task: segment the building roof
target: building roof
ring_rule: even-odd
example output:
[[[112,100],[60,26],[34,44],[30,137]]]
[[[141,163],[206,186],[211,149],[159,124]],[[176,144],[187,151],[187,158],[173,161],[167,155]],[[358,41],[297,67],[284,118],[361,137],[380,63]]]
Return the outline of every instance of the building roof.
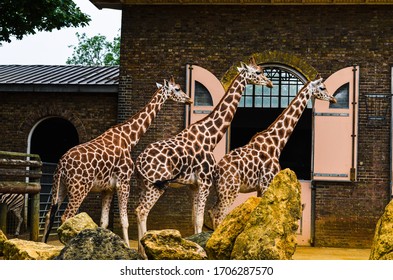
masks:
[[[99,8],[108,8],[121,9],[123,5],[393,5],[393,0],[89,0]]]
[[[11,91],[20,91],[69,92],[118,92],[119,66],[88,66],[66,65],[0,65],[0,92]]]

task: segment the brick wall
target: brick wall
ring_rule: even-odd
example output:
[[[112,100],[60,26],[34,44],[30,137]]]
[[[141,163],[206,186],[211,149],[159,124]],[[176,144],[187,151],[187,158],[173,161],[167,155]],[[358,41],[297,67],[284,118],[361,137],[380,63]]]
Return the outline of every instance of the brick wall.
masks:
[[[313,67],[325,77],[342,68],[356,64],[360,65],[359,134],[359,178],[358,183],[317,183],[315,190],[315,245],[320,246],[350,246],[365,247],[370,246],[375,224],[389,198],[390,163],[390,115],[387,123],[377,127],[367,125],[364,96],[368,93],[390,93],[390,68],[393,63],[393,19],[390,7],[367,6],[171,6],[130,6],[123,9],[120,92],[119,105],[120,119],[124,119],[146,104],[154,91],[154,82],[167,78],[173,74],[178,82],[185,88],[185,65],[190,62],[198,64],[220,77],[233,65],[253,54],[268,54],[279,52],[297,57]],[[188,190],[175,189],[167,192],[152,210],[148,220],[148,228],[174,227],[182,230],[183,234],[191,234],[191,206]],[[134,152],[135,157],[149,143],[175,134],[184,128],[183,106],[167,104]],[[137,193],[134,180],[129,213],[137,202]],[[136,237],[135,215],[130,214],[130,235]],[[272,62],[281,62],[278,57]]]

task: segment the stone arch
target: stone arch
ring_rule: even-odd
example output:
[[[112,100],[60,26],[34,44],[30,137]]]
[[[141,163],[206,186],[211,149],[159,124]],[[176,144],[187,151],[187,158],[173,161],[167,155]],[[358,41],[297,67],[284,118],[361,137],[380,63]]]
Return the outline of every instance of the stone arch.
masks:
[[[83,123],[80,119],[74,112],[60,107],[52,104],[53,105],[45,106],[36,109],[35,111],[28,114],[26,118],[19,123],[18,131],[24,135],[28,136],[35,125],[42,120],[51,117],[57,117],[62,118],[68,121],[73,124],[78,133],[80,142],[82,143],[90,140],[87,134],[86,129]]]
[[[318,73],[318,71],[304,60],[293,54],[283,52],[279,51],[266,51],[259,53],[255,53],[251,55],[255,58],[257,64],[274,63],[286,65],[294,69],[302,74],[309,80],[313,80]],[[240,65],[237,63],[230,68],[224,75],[221,80],[221,81],[226,91],[230,85],[237,74],[237,67]],[[248,62],[250,56],[246,57],[242,57],[242,61],[246,63]]]

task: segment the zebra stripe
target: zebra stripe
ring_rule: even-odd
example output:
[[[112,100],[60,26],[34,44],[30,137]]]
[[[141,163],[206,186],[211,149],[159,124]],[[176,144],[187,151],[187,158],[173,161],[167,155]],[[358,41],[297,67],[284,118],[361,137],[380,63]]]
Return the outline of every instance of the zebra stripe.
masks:
[[[16,217],[18,222],[15,233],[16,236],[20,235],[19,234],[21,225],[23,221],[22,212],[24,205],[24,195],[22,194],[18,194],[0,193],[0,203],[5,203],[7,206],[8,211],[12,211]]]

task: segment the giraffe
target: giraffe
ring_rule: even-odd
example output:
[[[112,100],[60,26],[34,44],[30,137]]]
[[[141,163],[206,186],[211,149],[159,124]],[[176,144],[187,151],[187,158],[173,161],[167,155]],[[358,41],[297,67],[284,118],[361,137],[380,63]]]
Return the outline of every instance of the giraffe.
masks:
[[[263,69],[255,63],[255,59],[251,57],[249,65],[242,63],[238,74],[223,97],[211,113],[201,120],[191,125],[172,138],[152,143],[138,156],[136,161],[137,173],[139,178],[140,194],[139,204],[136,209],[138,228],[138,236],[139,242],[145,233],[148,214],[151,209],[168,187],[178,187],[189,185],[193,192],[193,222],[195,234],[201,232],[203,224],[203,214],[207,197],[213,181],[212,173],[215,163],[213,150],[225,133],[232,120],[245,87],[249,83],[272,87],[272,83],[263,74]],[[144,254],[143,249],[139,243],[139,253]]]
[[[318,74],[315,80],[307,83],[297,94],[288,106],[267,129],[254,135],[248,144],[233,150],[224,156],[217,164],[214,171],[215,185],[217,192],[217,201],[213,208],[209,210],[209,215],[212,220],[213,228],[217,227],[227,214],[228,209],[233,203],[239,192],[246,193],[257,191],[257,196],[261,196],[267,188],[272,179],[281,169],[279,162],[280,155],[287,142],[295,128],[297,123],[305,109],[310,98],[318,99],[336,103],[336,99],[329,94],[321,78]]]
[[[56,212],[67,195],[69,199],[67,207],[61,218],[62,222],[75,215],[81,204],[89,192],[102,192],[102,209],[100,226],[104,228],[108,227],[110,205],[115,192],[117,192],[124,241],[129,247],[127,206],[130,188],[130,178],[134,171],[134,163],[131,158],[131,151],[148,128],[168,98],[176,102],[190,104],[191,100],[181,89],[180,85],[175,83],[173,76],[169,81],[165,79],[163,85],[156,83],[158,88],[149,103],[142,109],[123,123],[113,126],[91,141],[76,146],[67,151],[60,159],[55,172],[52,190],[52,202],[47,214],[43,242],[47,241],[54,218]]]

